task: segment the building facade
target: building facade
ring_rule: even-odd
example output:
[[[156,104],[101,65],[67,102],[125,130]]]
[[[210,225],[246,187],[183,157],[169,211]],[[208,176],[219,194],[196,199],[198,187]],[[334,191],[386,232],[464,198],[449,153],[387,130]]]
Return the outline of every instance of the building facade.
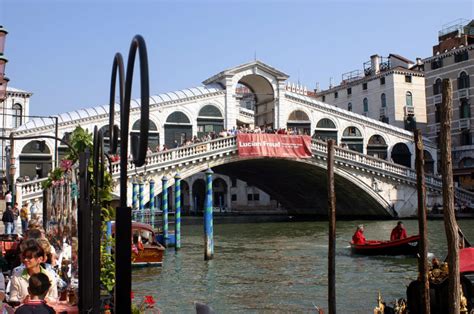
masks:
[[[414,62],[396,54],[390,54],[387,58],[376,55],[371,56],[371,60],[364,63],[364,71],[357,70],[342,74],[341,84],[322,91],[315,90],[316,96],[319,100],[338,107],[411,131],[417,128],[423,129],[426,125],[425,83],[420,59]]]
[[[458,20],[445,26],[438,34],[438,44],[433,47],[433,55],[424,60],[426,87],[428,127],[426,136],[439,143],[440,125],[440,108],[442,100],[442,79],[451,79],[453,92],[453,119],[451,127],[452,137],[452,157],[454,180],[467,189],[474,190],[474,161],[473,128],[471,114],[471,105],[474,101],[474,88],[470,82],[474,72],[474,21]]]

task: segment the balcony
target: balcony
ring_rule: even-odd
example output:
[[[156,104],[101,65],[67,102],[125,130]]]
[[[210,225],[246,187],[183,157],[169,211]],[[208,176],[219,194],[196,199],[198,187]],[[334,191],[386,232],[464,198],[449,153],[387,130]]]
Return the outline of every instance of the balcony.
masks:
[[[383,107],[381,108],[380,109],[380,114],[378,114],[382,117],[383,116],[387,116],[387,111],[386,109],[388,108]]]
[[[411,116],[415,115],[415,111],[413,106],[405,106],[404,108],[405,116],[407,116],[411,115]]]
[[[462,130],[463,129],[470,129],[470,118],[466,118],[464,119],[460,119],[458,122],[458,128]]]
[[[439,104],[442,103],[442,95],[440,94],[436,95],[434,97],[434,102],[435,104]]]
[[[469,96],[469,89],[467,88],[462,88],[464,89],[459,89],[458,92],[458,98],[468,98]]]

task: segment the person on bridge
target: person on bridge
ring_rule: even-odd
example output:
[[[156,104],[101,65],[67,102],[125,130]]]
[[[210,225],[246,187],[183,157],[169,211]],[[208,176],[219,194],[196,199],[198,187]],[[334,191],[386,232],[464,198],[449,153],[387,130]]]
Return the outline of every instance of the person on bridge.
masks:
[[[363,225],[359,225],[355,233],[352,238],[353,243],[356,244],[365,244],[366,240],[364,234],[363,235],[364,230],[364,226]]]
[[[390,240],[393,241],[407,238],[407,235],[406,230],[403,225],[402,221],[398,221],[397,226],[393,228],[392,232],[391,233]]]

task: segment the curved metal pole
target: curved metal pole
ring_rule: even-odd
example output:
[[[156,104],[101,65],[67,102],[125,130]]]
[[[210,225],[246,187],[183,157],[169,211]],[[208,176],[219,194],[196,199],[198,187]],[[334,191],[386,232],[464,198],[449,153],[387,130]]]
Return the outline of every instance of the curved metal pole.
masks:
[[[129,120],[132,83],[134,66],[137,48],[139,50],[141,94],[141,123],[138,154],[133,159],[136,167],[144,166],[148,141],[149,117],[149,82],[147,52],[145,42],[142,36],[136,35],[133,39],[131,44],[128,58],[123,102],[120,103],[121,144],[120,155],[120,205],[116,213],[116,275],[115,298],[115,308],[117,313],[131,313],[131,307],[131,240],[131,210],[127,205],[127,184]],[[115,113],[113,103],[115,91],[116,70],[118,67],[119,73],[119,81],[122,85],[122,74],[123,65],[121,66],[119,54],[114,57],[114,66],[112,74],[112,80],[110,110],[109,128],[112,143],[117,139],[118,132],[115,132],[113,121],[113,117]]]
[[[117,52],[114,58],[112,70],[110,91],[109,108],[109,128],[110,146],[109,150],[111,154],[116,154],[118,145],[118,131],[115,127],[114,119],[115,117],[115,91],[117,80],[117,74],[118,72],[119,96],[119,101],[120,107],[123,103],[124,89],[124,68],[122,55]]]

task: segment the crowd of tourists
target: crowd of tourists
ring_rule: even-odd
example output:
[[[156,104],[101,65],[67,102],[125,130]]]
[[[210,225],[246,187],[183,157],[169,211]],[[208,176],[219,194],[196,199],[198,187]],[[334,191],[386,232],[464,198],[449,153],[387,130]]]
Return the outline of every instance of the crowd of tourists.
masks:
[[[77,254],[72,254],[74,245],[51,235],[48,237],[39,222],[37,208],[34,203],[29,209],[26,203],[19,209],[17,202],[11,206],[11,193],[6,193],[5,198],[6,208],[2,215],[5,230],[4,235],[0,237],[0,301],[4,303],[3,313],[56,313],[50,305],[55,305],[59,301],[67,298],[67,288],[71,283],[71,274],[74,270],[72,265],[77,265]],[[21,222],[21,231],[17,226],[19,218]]]

